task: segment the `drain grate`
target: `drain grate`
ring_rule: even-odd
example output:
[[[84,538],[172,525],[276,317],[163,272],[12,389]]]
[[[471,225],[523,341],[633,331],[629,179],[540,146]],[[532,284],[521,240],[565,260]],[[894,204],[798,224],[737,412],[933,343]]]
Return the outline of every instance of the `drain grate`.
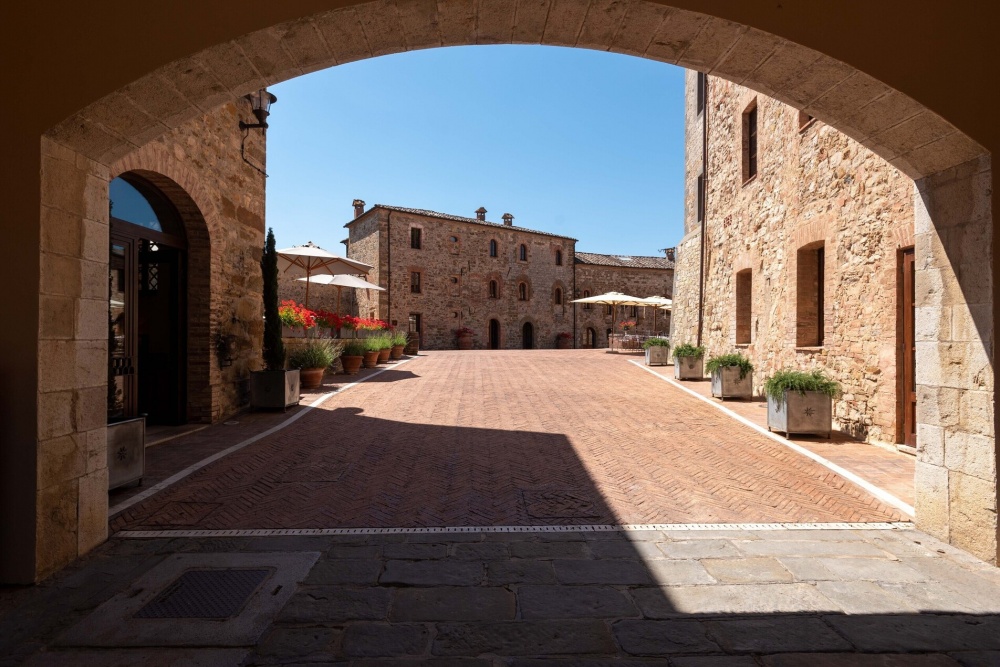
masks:
[[[272,569],[210,569],[206,570],[188,570],[179,577],[156,598],[137,612],[133,617],[150,619],[163,618],[184,619],[188,618],[209,619],[226,619],[238,614],[251,596],[273,571]]]

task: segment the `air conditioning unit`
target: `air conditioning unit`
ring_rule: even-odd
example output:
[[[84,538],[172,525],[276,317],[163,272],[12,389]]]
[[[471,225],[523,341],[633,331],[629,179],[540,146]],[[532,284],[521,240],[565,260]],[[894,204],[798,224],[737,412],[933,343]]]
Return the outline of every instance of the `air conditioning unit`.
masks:
[[[140,484],[144,473],[145,425],[145,416],[107,425],[107,459],[109,475],[109,490]]]

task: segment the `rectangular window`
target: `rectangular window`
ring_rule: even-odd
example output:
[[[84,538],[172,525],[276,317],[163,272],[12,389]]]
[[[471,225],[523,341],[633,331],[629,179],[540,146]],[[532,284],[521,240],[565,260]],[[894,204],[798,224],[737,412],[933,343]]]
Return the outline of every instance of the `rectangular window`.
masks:
[[[758,108],[755,100],[751,106],[743,115],[743,173],[744,181],[748,181],[757,175],[758,159]]]
[[[696,205],[697,209],[697,221],[702,222],[705,217],[705,176],[704,173],[698,176],[697,183],[697,201]]]
[[[752,273],[750,268],[737,273],[736,278],[736,331],[735,344],[751,344],[752,298]]]
[[[806,246],[798,250],[796,274],[797,285],[796,296],[796,345],[802,347],[818,347],[824,345],[824,293],[825,271],[824,267],[825,255],[824,244],[820,242]]]
[[[411,332],[421,333],[421,314],[417,313],[410,313],[408,320],[408,331]]]
[[[701,114],[704,110],[706,102],[707,82],[707,75],[700,72],[697,75],[697,92],[696,96],[697,102],[697,113]]]
[[[421,276],[420,272],[411,272],[411,282],[410,286],[411,292],[417,294],[421,293]]]
[[[421,236],[422,230],[416,227],[410,228],[410,236],[411,248],[416,249],[421,249]]]

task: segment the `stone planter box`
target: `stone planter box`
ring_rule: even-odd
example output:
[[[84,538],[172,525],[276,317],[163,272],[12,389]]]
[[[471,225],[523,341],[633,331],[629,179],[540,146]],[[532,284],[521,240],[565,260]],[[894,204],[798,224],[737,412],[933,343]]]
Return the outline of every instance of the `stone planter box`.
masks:
[[[674,367],[675,369],[675,379],[684,380],[700,380],[704,379],[704,357],[679,357],[675,359]]]
[[[722,399],[731,398],[752,398],[752,374],[748,373],[741,380],[739,367],[730,366],[717,369],[712,375],[711,382],[711,395]]]
[[[666,346],[651,346],[645,349],[645,364],[648,366],[653,366],[668,365],[670,357],[669,352],[670,348]]]
[[[290,406],[299,404],[300,395],[300,376],[299,369],[293,370],[259,371],[251,373],[251,409],[285,409]]]
[[[282,338],[306,338],[306,333],[304,329],[297,327],[289,327],[282,325]]]
[[[107,425],[107,458],[109,490],[141,484],[144,473],[145,417],[140,417]]]
[[[831,436],[832,426],[832,398],[825,393],[809,391],[804,392],[792,391],[785,391],[780,401],[768,396],[767,401],[768,408],[767,423],[769,430],[784,432],[787,438],[790,433]]]

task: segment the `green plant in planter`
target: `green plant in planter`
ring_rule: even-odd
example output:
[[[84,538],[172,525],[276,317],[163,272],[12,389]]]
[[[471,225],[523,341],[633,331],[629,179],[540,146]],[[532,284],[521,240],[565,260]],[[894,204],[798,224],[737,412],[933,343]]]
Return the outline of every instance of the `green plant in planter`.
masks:
[[[363,356],[366,351],[365,339],[354,339],[346,343],[342,351],[342,356]]]
[[[334,345],[330,341],[314,340],[292,351],[289,355],[289,364],[290,368],[308,369],[329,367],[339,355],[341,349],[339,345]]]
[[[383,339],[379,336],[372,336],[361,340],[363,343],[367,352],[380,352],[383,348]]]
[[[810,372],[786,369],[777,372],[764,382],[764,394],[776,401],[781,401],[786,391],[793,391],[803,394],[807,392],[819,392],[825,394],[834,399],[841,395],[842,389],[840,383],[825,376],[821,370],[814,370]]]
[[[670,343],[667,339],[658,337],[649,338],[643,342],[642,346],[645,350],[651,347],[670,347]]]
[[[392,346],[403,346],[407,345],[408,341],[408,337],[406,333],[407,332],[397,331],[393,332],[391,336]]]
[[[705,352],[704,347],[700,346],[695,346],[689,343],[685,343],[675,347],[673,351],[673,356],[676,358],[698,358],[703,357]]]
[[[724,367],[738,367],[740,370],[740,380],[744,379],[754,369],[753,365],[748,358],[739,353],[733,353],[716,356],[711,358],[706,362],[706,371],[711,374]]]
[[[282,324],[279,313],[278,296],[278,276],[276,244],[273,229],[269,229],[261,262],[263,281],[263,291],[264,313],[265,322],[263,340],[263,357],[264,365],[267,370],[284,370],[285,358],[285,351],[282,339]]]

